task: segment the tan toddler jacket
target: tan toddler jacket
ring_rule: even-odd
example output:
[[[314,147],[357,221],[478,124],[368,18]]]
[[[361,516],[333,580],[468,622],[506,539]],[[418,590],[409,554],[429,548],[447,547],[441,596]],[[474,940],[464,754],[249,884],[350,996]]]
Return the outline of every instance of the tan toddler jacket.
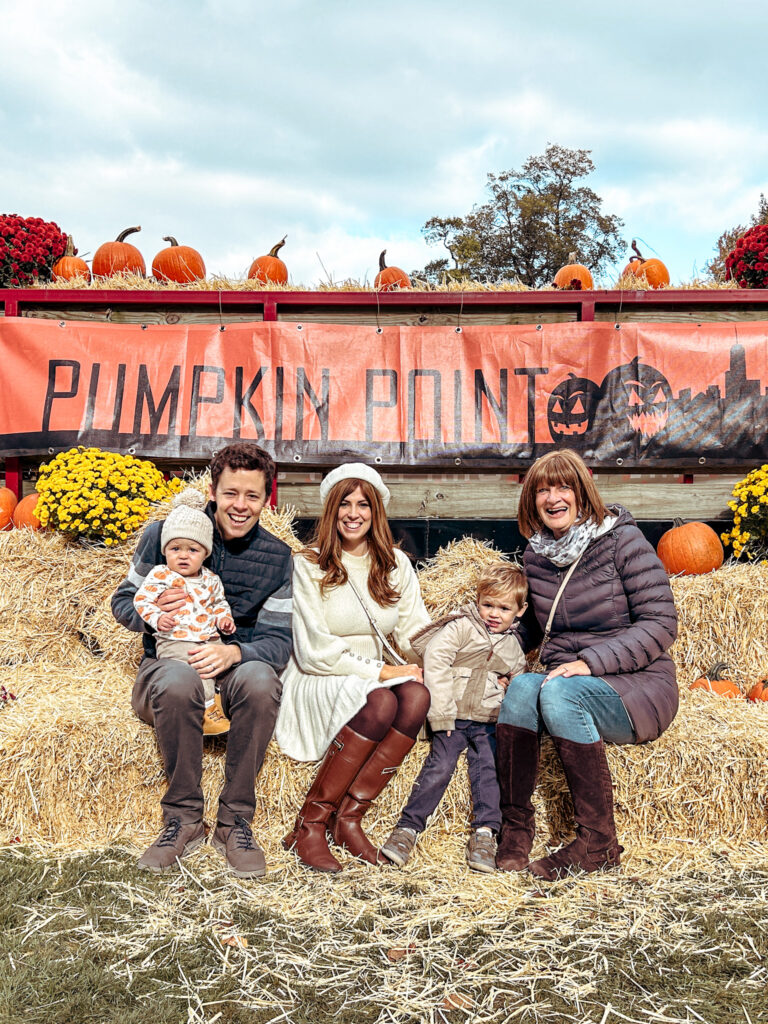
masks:
[[[495,721],[505,692],[498,682],[498,675],[517,675],[523,670],[525,659],[514,628],[506,633],[493,634],[488,631],[474,603],[465,604],[457,613],[447,615],[425,627],[411,638],[412,647],[423,659],[424,679],[432,698],[428,719],[433,731],[453,730],[457,718],[486,723]]]

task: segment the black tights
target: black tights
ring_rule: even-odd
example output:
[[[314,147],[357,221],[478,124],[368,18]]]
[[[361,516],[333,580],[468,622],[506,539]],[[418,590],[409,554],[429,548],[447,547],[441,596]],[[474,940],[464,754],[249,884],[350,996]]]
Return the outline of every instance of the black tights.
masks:
[[[428,689],[423,684],[413,681],[407,681],[389,688],[381,687],[369,693],[366,704],[348,723],[348,727],[367,739],[381,741],[391,727],[404,735],[415,739],[426,717],[430,704],[430,695]]]

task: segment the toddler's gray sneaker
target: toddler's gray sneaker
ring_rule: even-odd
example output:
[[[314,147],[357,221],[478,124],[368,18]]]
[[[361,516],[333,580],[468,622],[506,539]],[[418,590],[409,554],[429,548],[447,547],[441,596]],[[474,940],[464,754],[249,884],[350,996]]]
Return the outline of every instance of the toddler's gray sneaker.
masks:
[[[490,829],[482,828],[474,831],[470,837],[467,848],[467,861],[470,869],[483,872],[496,872],[496,840]]]
[[[419,835],[414,830],[404,827],[396,827],[385,844],[381,847],[381,852],[390,860],[401,868],[408,862]]]

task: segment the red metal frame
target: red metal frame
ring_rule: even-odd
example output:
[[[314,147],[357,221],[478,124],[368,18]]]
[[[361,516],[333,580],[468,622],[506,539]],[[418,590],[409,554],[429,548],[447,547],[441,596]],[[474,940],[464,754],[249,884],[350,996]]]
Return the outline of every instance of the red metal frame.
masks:
[[[65,308],[74,306],[150,308],[160,306],[205,307],[233,311],[251,310],[265,320],[300,319],[302,312],[310,308],[349,310],[350,306],[367,311],[456,311],[458,322],[463,312],[499,309],[518,311],[534,308],[562,311],[573,310],[578,321],[592,321],[598,313],[625,313],[633,309],[668,311],[676,309],[732,309],[736,307],[764,310],[768,319],[768,289],[739,290],[673,289],[634,291],[603,290],[577,292],[552,290],[520,292],[499,291],[469,292],[403,292],[261,291],[107,290],[93,289],[0,289],[0,300],[6,316],[20,316],[33,307]]]

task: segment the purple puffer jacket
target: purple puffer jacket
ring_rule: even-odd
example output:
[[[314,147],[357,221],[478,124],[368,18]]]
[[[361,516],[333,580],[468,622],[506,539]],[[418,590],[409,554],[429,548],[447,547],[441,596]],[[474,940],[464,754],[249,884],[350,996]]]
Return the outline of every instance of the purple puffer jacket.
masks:
[[[666,652],[677,636],[677,616],[667,575],[654,551],[627,510],[617,505],[608,509],[620,517],[611,531],[591,541],[567,584],[556,609],[550,640],[540,652],[541,661],[550,669],[569,661],[583,659],[594,676],[602,679],[619,693],[633,724],[637,743],[655,739],[670,725],[679,707],[675,665]],[[530,589],[530,597],[539,631],[543,633],[555,595],[566,571],[534,552],[530,544],[523,555]]]

